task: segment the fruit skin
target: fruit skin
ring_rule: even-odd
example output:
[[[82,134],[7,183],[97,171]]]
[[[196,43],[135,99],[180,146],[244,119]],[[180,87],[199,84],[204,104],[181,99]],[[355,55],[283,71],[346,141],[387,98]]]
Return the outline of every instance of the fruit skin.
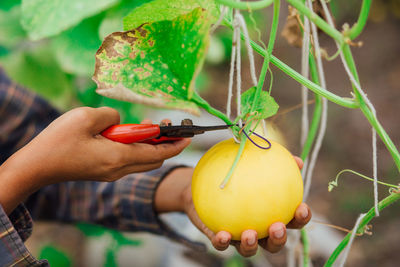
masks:
[[[259,239],[268,236],[268,228],[272,223],[279,222],[286,224],[293,218],[296,209],[302,201],[303,193],[303,183],[300,171],[296,162],[290,152],[278,143],[271,141],[272,147],[267,150],[258,148],[248,141],[245,146],[244,151],[234,172],[224,189],[219,187],[229,170],[240,147],[232,138],[221,142],[212,147],[199,161],[194,171],[192,182],[192,197],[195,208],[200,218],[207,227],[215,233],[222,230],[231,233],[233,240],[240,240],[242,231],[251,229],[257,231]]]

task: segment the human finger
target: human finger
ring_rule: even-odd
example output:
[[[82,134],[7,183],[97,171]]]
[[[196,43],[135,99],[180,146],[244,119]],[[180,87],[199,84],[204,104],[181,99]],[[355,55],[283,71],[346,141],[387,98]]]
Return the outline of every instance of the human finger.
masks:
[[[152,124],[152,120],[150,119],[145,119],[141,121],[141,124]]]
[[[213,245],[216,249],[221,251],[226,250],[229,246],[230,240],[231,242],[231,237],[232,237],[230,233],[225,231],[220,231],[212,237],[211,241]]]
[[[140,172],[143,172],[152,170],[157,169],[161,167],[164,161],[160,161],[158,162],[146,164],[135,164],[128,166],[123,167],[121,170],[125,174]]]
[[[236,246],[240,254],[245,257],[249,257],[255,255],[257,251],[258,247],[257,236],[257,232],[253,230],[246,230],[242,232],[241,237],[241,241],[239,247]]]
[[[300,170],[303,168],[304,164],[303,160],[299,157],[295,156],[293,156]]]
[[[161,125],[168,125],[172,123],[170,119],[163,119],[160,124]]]
[[[275,253],[281,250],[284,246],[286,242],[287,238],[286,232],[286,228],[284,224],[280,222],[279,222],[272,224],[269,229],[269,235],[267,238],[259,240],[259,243],[263,248],[272,253]]]
[[[168,143],[163,143],[155,145],[145,144],[141,143],[137,143],[126,145],[124,145],[125,153],[124,152],[125,158],[124,163],[125,161],[128,165],[131,161],[132,164],[136,163],[138,164],[142,163],[143,164],[159,162],[177,155],[186,147],[190,144],[190,139],[185,138],[185,139],[180,140]]]
[[[157,169],[161,167],[163,163],[163,161],[160,161],[162,162],[158,162],[149,164],[143,164],[126,166],[121,168],[117,171],[114,171],[114,172],[109,178],[107,181],[114,181],[119,179],[129,174],[134,173],[143,172],[152,170]]]
[[[288,228],[299,229],[303,228],[310,220],[312,216],[311,210],[310,209],[308,205],[304,203],[301,203],[297,208],[295,212],[294,218],[290,221],[287,225]]]

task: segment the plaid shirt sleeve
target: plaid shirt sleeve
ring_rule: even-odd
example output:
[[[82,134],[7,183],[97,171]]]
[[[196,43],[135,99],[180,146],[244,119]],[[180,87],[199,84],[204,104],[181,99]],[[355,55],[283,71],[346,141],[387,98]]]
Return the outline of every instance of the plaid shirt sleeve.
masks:
[[[27,204],[26,204],[34,219],[49,220],[53,220],[70,223],[79,222],[84,222],[102,225],[111,228],[123,231],[145,231],[164,236],[197,250],[205,248],[202,244],[190,241],[185,238],[174,231],[160,220],[154,209],[154,195],[157,187],[164,177],[170,173],[174,169],[183,166],[166,166],[156,170],[144,173],[132,174],[112,183],[100,182],[87,182],[83,181],[62,183],[48,186],[31,196]]]
[[[77,222],[85,222],[99,224],[123,231],[145,231],[168,237],[195,249],[205,249],[202,244],[192,242],[175,232],[160,220],[154,210],[154,193],[161,180],[172,170],[177,167],[168,166],[151,172],[138,174],[131,174],[113,183],[97,182],[67,182],[44,187],[29,198],[26,203],[18,206],[8,217],[0,205],[0,266],[47,266],[47,262],[34,259],[23,243],[29,236],[32,230],[32,221],[30,213],[34,219],[53,220],[72,223]],[[0,68],[0,164],[39,133],[52,121],[61,114],[40,97],[11,82]]]

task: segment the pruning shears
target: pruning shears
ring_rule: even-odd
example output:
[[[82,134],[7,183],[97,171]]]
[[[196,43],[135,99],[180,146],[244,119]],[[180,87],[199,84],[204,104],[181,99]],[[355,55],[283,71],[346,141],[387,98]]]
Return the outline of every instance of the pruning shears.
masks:
[[[127,124],[113,125],[102,132],[101,135],[111,140],[118,142],[127,144],[134,143],[141,143],[156,144],[173,141],[180,140],[184,138],[190,137],[210,131],[226,129],[234,125],[201,126],[194,125],[190,119],[183,119],[180,125],[175,125],[167,124],[169,125],[146,124]]]

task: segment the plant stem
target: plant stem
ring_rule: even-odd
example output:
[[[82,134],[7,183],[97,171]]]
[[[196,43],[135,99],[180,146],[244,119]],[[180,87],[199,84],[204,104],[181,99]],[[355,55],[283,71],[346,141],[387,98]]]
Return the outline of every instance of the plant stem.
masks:
[[[353,99],[338,96],[330,92],[316,84],[312,82],[274,56],[272,54],[269,61],[289,76],[301,84],[305,86],[315,93],[316,93],[341,106],[349,108],[359,108],[358,102]],[[256,43],[250,39],[250,43],[254,50],[262,56],[264,57],[267,55],[267,51],[260,46]],[[224,25],[232,29],[234,29],[232,25],[228,20],[224,19]]]
[[[364,0],[362,3],[361,9],[358,20],[357,21],[353,26],[348,33],[348,35],[352,40],[358,37],[364,28],[367,21],[371,5],[372,1],[373,0]]]
[[[302,229],[301,230],[301,237],[303,245],[303,267],[308,267],[309,265],[309,241],[306,230],[304,228]]]
[[[336,248],[327,261],[324,266],[325,267],[331,267],[337,258],[347,245],[349,241],[351,234],[351,232],[349,232],[342,241]],[[388,196],[378,203],[378,207],[379,211],[383,210],[386,207],[400,199],[400,193],[393,193]],[[364,228],[375,216],[375,209],[373,206],[364,217],[360,223],[358,228],[357,231],[358,232]]]
[[[318,128],[321,116],[322,108],[322,103],[321,98],[318,94],[314,94],[315,99],[314,110],[312,119],[308,134],[302,150],[301,157],[303,161],[307,158],[310,151],[316,135]],[[319,81],[317,69],[315,60],[312,54],[310,54],[309,57],[310,73],[312,81],[316,83],[317,84],[319,84]]]
[[[242,136],[239,148],[233,163],[228,173],[223,181],[220,185],[220,188],[223,189],[229,181],[240,159],[242,154],[247,140],[246,136],[243,136],[243,133]]]
[[[335,103],[341,106],[349,108],[359,108],[358,102],[351,98],[341,97],[330,92],[318,85],[314,83],[306,78],[272,55],[271,56],[271,63],[273,64],[289,76],[301,84],[305,86],[315,93],[326,98],[330,101]],[[262,52],[263,51],[257,51]]]
[[[332,27],[325,21],[315,13],[311,10],[307,8],[305,4],[298,0],[286,0],[289,4],[296,8],[300,13],[306,16],[323,31],[334,39],[340,43],[342,43],[344,38],[343,37],[343,36],[339,31]]]
[[[360,104],[360,108],[363,113],[370,123],[374,128],[389,151],[399,171],[400,171],[400,156],[399,152],[394,144],[376,117],[367,105],[363,99],[363,98],[358,90],[354,84],[353,89],[357,99]],[[359,79],[357,73],[353,57],[349,45],[345,43],[343,50],[343,55],[347,64],[349,67],[357,83],[359,83]]]
[[[266,74],[269,68],[270,56],[272,52],[276,38],[277,31],[278,27],[279,18],[280,4],[280,0],[274,0],[274,4],[273,19],[271,28],[269,41],[267,49],[267,54],[264,58],[263,66],[262,67],[258,82],[251,109],[250,113],[252,113],[253,112],[255,108],[260,95],[261,94],[264,83]]]
[[[216,0],[216,2],[229,7],[244,10],[255,10],[264,8],[272,4],[273,0],[264,0],[249,2],[239,2],[235,0]]]
[[[233,124],[233,123],[225,114],[218,110],[214,108],[205,100],[199,95],[195,92],[194,93],[191,99],[191,101],[192,101],[205,110],[209,113],[218,117],[222,120],[227,124]]]

